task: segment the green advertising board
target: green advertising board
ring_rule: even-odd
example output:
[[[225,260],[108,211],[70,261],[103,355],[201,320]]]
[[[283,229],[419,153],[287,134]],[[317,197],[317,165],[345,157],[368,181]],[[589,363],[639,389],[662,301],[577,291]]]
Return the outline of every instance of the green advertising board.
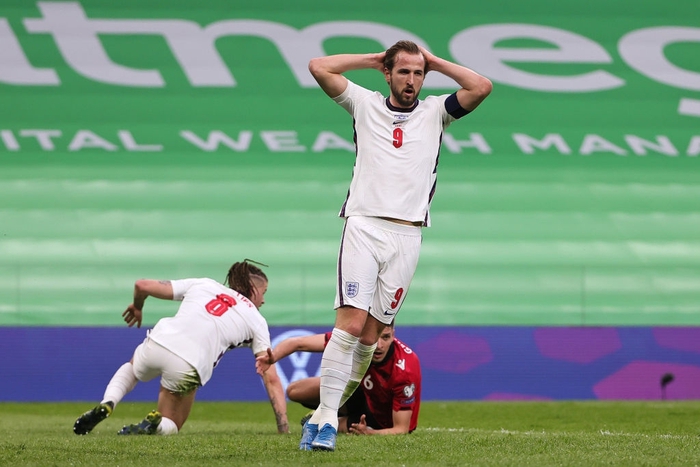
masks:
[[[206,276],[222,280],[231,263],[247,257],[269,264],[270,288],[263,311],[270,324],[332,324],[335,264],[342,223],[337,214],[346,195],[354,159],[351,118],[321,92],[306,69],[310,58],[324,54],[379,52],[400,39],[412,39],[442,57],[472,68],[494,81],[494,92],[475,112],[450,126],[444,134],[431,227],[424,230],[423,254],[413,284],[397,322],[401,325],[691,325],[700,324],[700,30],[697,1],[534,1],[381,3],[361,0],[351,4],[314,0],[293,2],[159,1],[152,0],[39,2],[10,0],[0,3],[0,311],[0,325],[119,325],[136,279]],[[451,93],[457,88],[447,77],[429,73],[421,95]],[[361,85],[387,93],[382,76],[372,69],[347,74]],[[146,325],[174,311],[174,304],[152,300],[146,306]]]

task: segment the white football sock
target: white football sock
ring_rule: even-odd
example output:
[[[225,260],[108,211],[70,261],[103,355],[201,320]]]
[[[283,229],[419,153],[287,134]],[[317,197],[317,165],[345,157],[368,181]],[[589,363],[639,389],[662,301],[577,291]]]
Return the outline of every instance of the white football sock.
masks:
[[[176,423],[172,420],[168,418],[163,417],[157,429],[157,435],[173,435],[178,433],[178,429]]]
[[[359,338],[335,327],[324,351],[321,364],[320,399],[320,404],[308,423],[319,424],[319,428],[327,423],[337,429],[338,422],[337,415],[342,395],[349,380],[352,368],[353,354]]]
[[[350,398],[359,385],[368,368],[371,363],[373,354],[377,346],[376,343],[370,346],[365,345],[358,341],[353,354],[352,368],[350,378],[341,398],[340,405],[341,407]]]
[[[131,362],[127,362],[118,369],[108,384],[103,397],[102,403],[109,401],[113,403],[115,407],[123,398],[127,394],[132,390],[133,390],[138,381],[133,371],[133,366]]]

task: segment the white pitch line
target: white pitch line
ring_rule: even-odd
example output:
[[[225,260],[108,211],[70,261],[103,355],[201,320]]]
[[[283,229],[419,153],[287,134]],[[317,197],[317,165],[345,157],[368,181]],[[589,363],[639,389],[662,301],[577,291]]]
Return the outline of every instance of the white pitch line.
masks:
[[[425,431],[434,432],[461,433],[475,433],[498,434],[503,434],[525,436],[569,436],[577,434],[593,434],[595,433],[575,432],[557,432],[535,431],[528,431],[508,430],[503,428],[499,430],[491,430],[472,428],[455,428],[433,427],[424,428]],[[594,432],[603,436],[624,437],[635,437],[648,438],[671,439],[681,439],[690,438],[691,435],[658,434],[654,435],[638,433],[610,432],[609,430],[601,430]]]
[[[682,115],[696,116],[700,117],[700,100],[687,98],[682,98],[679,103],[678,113]]]

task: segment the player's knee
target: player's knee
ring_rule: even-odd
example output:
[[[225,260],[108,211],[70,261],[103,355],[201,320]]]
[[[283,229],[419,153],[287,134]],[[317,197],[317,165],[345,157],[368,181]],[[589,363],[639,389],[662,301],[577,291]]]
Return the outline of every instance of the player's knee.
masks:
[[[360,336],[362,332],[368,317],[368,312],[364,310],[347,305],[337,308],[336,320],[334,328],[342,330],[353,336]]]
[[[300,402],[299,399],[299,385],[297,382],[293,382],[288,385],[286,392],[286,394],[289,399],[290,400],[294,402]]]

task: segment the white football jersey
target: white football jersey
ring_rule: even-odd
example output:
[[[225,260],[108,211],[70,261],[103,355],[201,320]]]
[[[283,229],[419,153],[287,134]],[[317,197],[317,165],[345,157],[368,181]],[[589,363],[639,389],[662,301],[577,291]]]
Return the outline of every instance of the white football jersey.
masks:
[[[171,280],[174,300],[183,301],[174,317],[160,319],[148,336],[154,341],[185,360],[197,370],[202,386],[210,379],[214,368],[225,352],[236,347],[251,347],[254,354],[266,351],[270,346],[270,335],[267,323],[254,304],[239,293],[209,278]]]
[[[431,96],[417,102],[413,109],[400,109],[395,107],[379,92],[373,92],[350,81],[344,92],[333,100],[349,112],[353,117],[356,157],[352,179],[346,200],[340,212],[340,217],[361,216],[388,217],[415,222],[422,222],[425,227],[430,225],[429,209],[435,192],[438,160],[443,130],[456,119],[446,111],[445,102],[449,95]]]

